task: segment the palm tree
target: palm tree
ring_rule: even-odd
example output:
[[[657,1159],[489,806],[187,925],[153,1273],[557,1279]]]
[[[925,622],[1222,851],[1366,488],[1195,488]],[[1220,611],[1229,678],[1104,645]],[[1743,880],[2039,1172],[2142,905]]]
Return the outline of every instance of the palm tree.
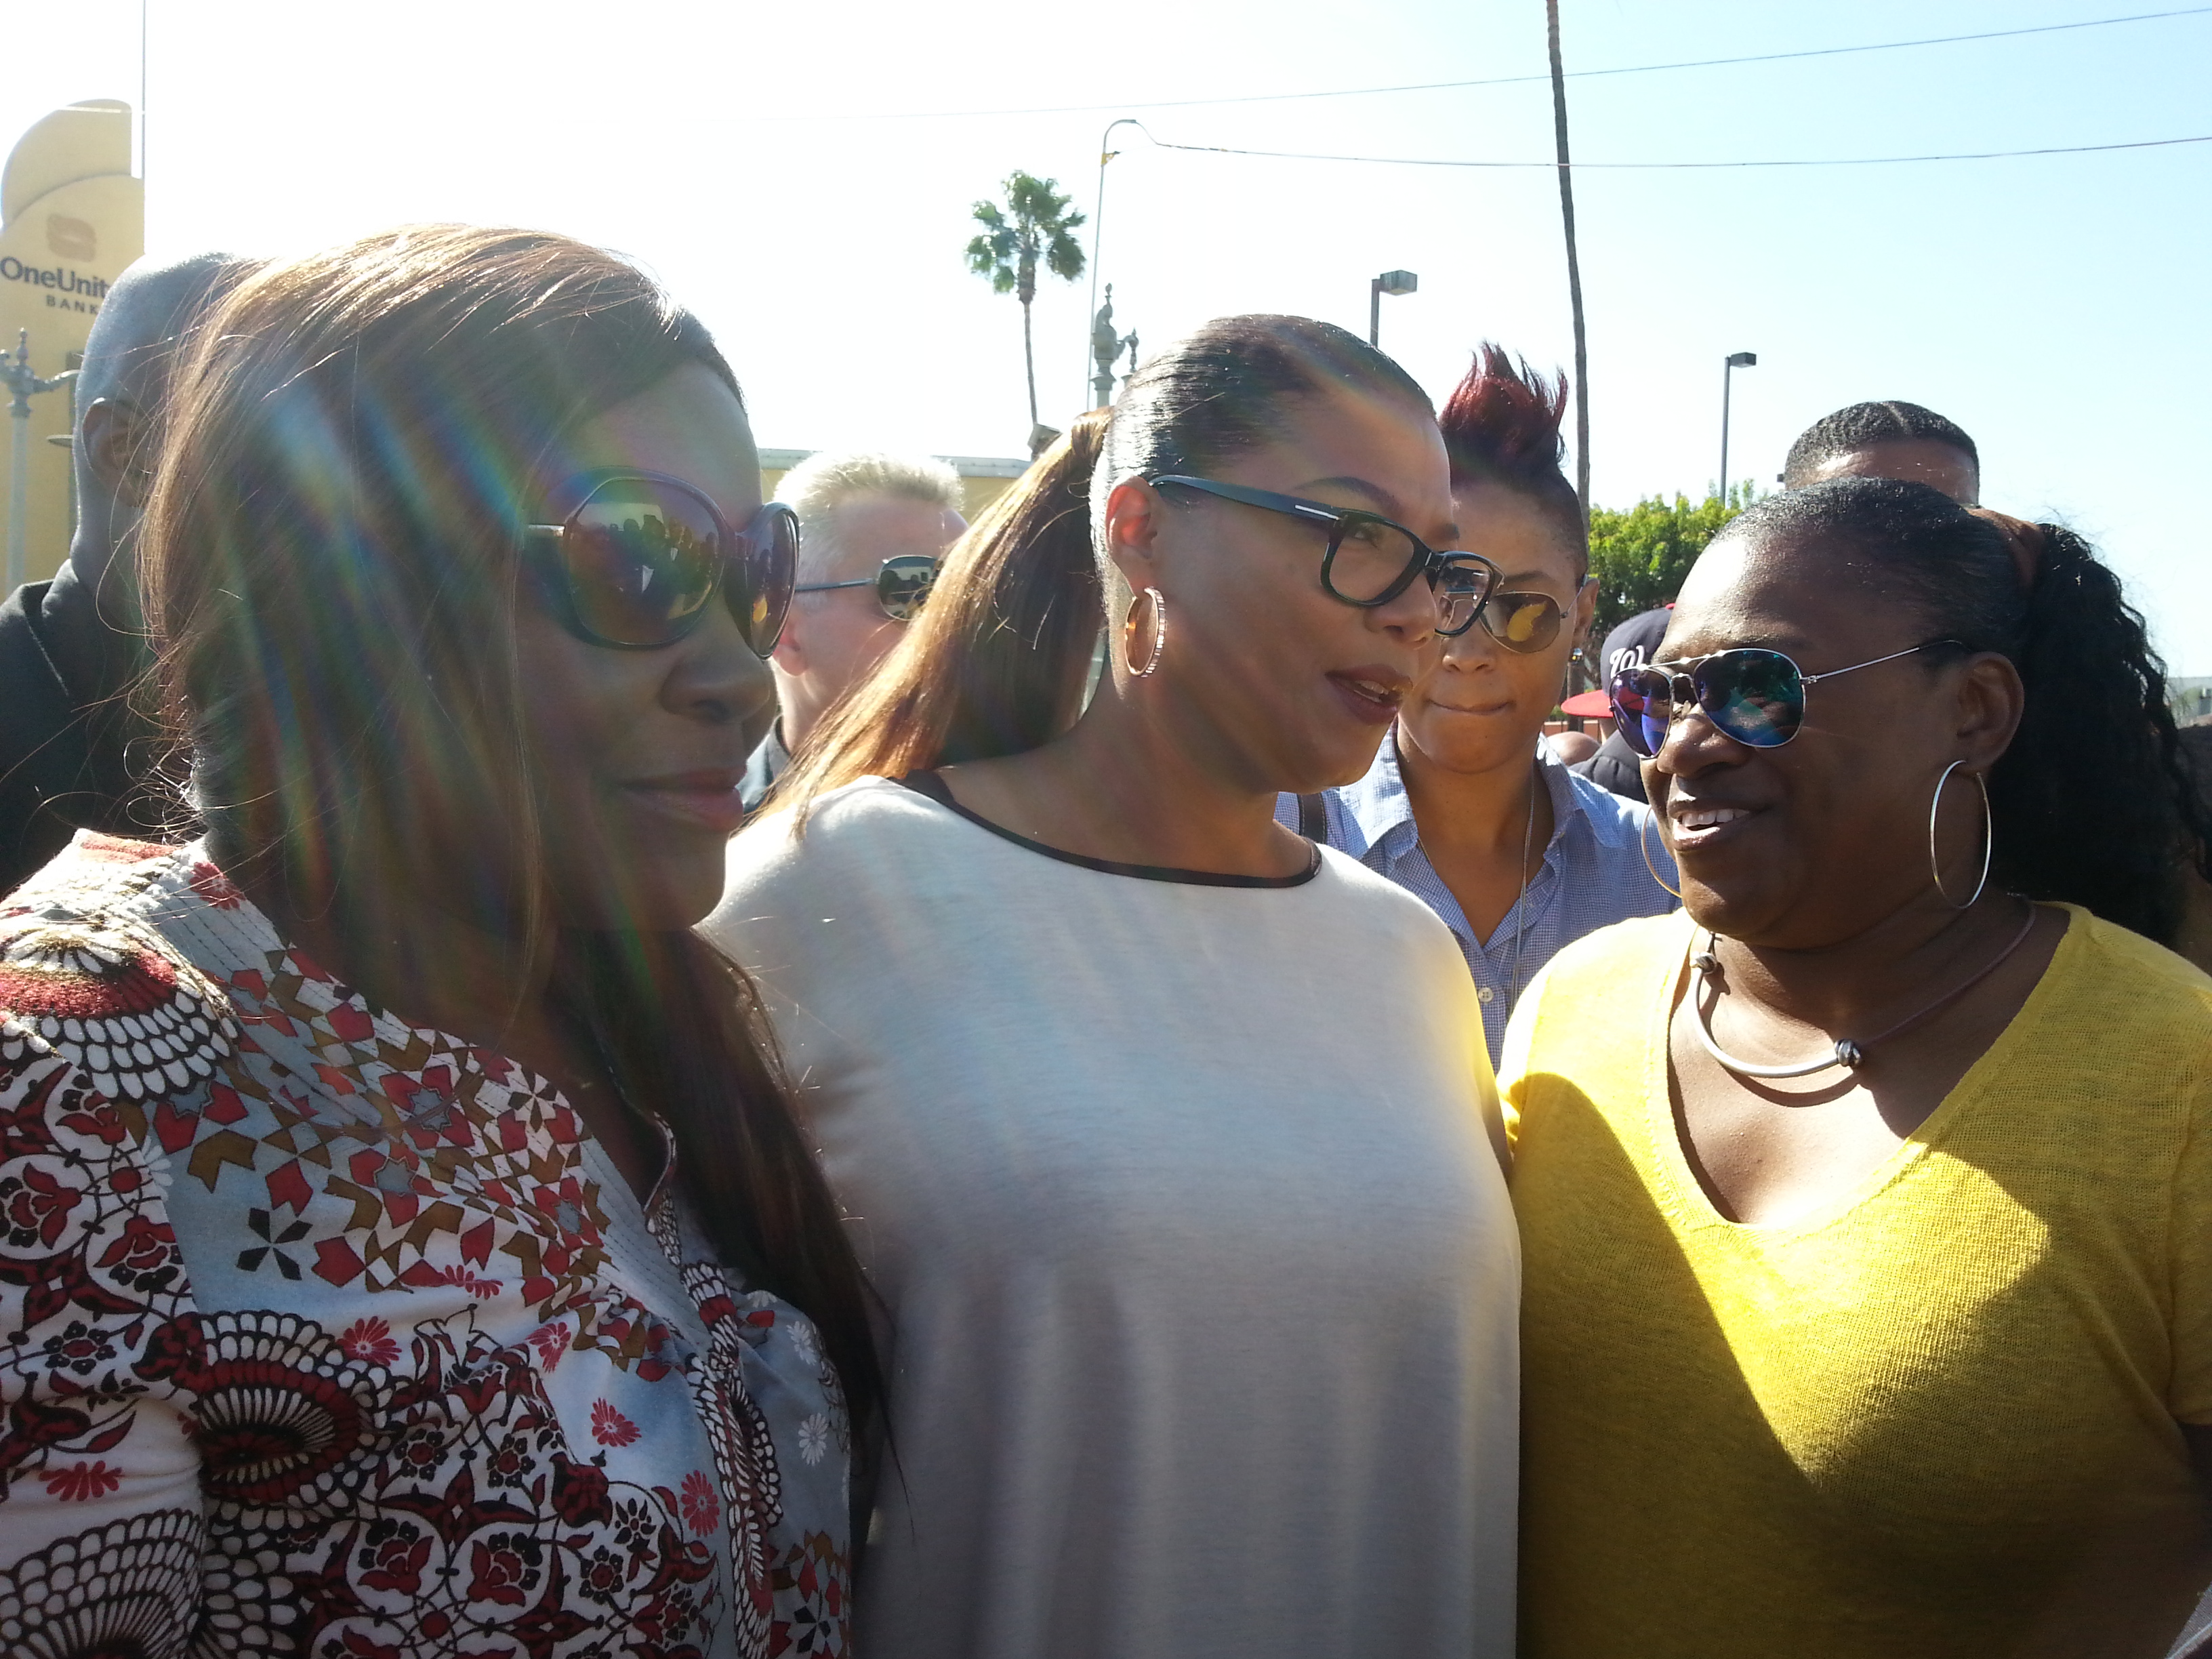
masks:
[[[1023,307],[1025,362],[1034,450],[1039,421],[1035,381],[1031,307],[1036,294],[1039,261],[1053,274],[1071,283],[1085,270],[1085,258],[1072,232],[1085,222],[1085,215],[1069,211],[1071,198],[1059,191],[1056,180],[1037,179],[1017,169],[1004,182],[1004,204],[983,200],[974,204],[973,218],[985,228],[968,243],[964,254],[971,271],[989,280],[995,293],[1014,293]]]

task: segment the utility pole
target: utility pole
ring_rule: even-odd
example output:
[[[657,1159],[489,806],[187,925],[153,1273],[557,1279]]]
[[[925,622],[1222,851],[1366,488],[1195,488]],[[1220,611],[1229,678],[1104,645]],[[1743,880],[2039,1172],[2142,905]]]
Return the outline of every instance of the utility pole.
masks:
[[[1558,0],[1547,0],[1548,47],[1554,106],[1557,163],[1569,280],[1575,352],[1575,400],[1577,430],[1577,491],[1586,526],[1590,511],[1589,489],[1588,354],[1572,194],[1566,105],[1561,48]]]
[[[28,423],[31,412],[30,397],[64,386],[77,376],[73,369],[50,379],[42,379],[30,371],[27,330],[19,331],[19,344],[12,360],[5,351],[0,351],[0,386],[13,393],[9,411],[13,421],[5,586],[0,592],[11,592],[23,586],[27,573],[28,470]]]
[[[1721,453],[1719,474],[1719,497],[1724,509],[1728,501],[1729,449],[1732,373],[1735,368],[1755,366],[1758,361],[1755,352],[1740,351],[1728,355],[1724,360],[1723,413],[1721,441]]]

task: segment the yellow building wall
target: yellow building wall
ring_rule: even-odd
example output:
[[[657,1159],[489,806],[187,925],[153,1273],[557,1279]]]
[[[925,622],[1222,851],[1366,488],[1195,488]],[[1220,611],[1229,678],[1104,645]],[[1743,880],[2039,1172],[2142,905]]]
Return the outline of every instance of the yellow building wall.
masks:
[[[103,99],[75,105],[45,116],[20,138],[0,174],[0,348],[13,353],[22,331],[34,374],[50,379],[75,366],[106,289],[143,252],[143,185],[131,173],[132,112],[128,104]],[[72,393],[67,387],[33,396],[24,435],[27,440],[26,580],[50,577],[66,556],[73,521],[70,448],[47,440],[68,435],[73,426]],[[17,439],[12,417],[0,435],[0,532],[8,522],[11,471],[8,449]]]

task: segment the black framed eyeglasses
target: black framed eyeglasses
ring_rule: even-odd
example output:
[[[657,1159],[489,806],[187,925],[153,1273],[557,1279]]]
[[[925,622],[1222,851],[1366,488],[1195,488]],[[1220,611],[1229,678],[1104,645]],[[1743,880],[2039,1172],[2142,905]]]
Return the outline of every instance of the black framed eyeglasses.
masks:
[[[1613,677],[1609,688],[1616,726],[1629,746],[1642,757],[1653,758],[1663,745],[1673,721],[1692,707],[1701,709],[1723,735],[1753,748],[1776,748],[1791,742],[1802,728],[1807,707],[1807,688],[1819,682],[1942,647],[1965,648],[1957,640],[1939,639],[1861,663],[1808,676],[1785,653],[1766,648],[1739,647],[1688,660],[1623,670]]]
[[[833,582],[799,585],[793,592],[803,594],[872,586],[878,604],[886,617],[902,623],[910,621],[920,611],[933,589],[940,570],[940,560],[932,556],[902,555],[886,559],[873,576]]]
[[[796,514],[784,503],[768,502],[743,531],[733,531],[706,494],[680,478],[641,470],[607,469],[580,475],[556,493],[559,523],[526,525],[526,550],[548,604],[564,628],[586,642],[621,649],[654,649],[674,644],[697,629],[718,592],[725,599],[749,646],[763,657],[775,647],[787,613],[795,579],[799,532]]]
[[[1320,573],[1323,590],[1341,602],[1362,608],[1379,607],[1401,595],[1417,579],[1426,578],[1439,605],[1438,634],[1454,637],[1472,626],[1500,577],[1498,568],[1486,557],[1468,552],[1432,550],[1412,531],[1380,515],[1239,485],[1183,475],[1162,474],[1146,478],[1152,485],[1181,487],[1304,520],[1328,533]]]

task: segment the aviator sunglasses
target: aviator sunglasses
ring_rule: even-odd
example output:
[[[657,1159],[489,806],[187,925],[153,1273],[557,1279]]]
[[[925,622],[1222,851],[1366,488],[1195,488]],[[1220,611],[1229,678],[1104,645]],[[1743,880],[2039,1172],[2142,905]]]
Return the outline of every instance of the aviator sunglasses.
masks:
[[[1479,611],[1483,630],[1500,646],[1514,653],[1526,654],[1542,651],[1556,641],[1565,620],[1565,611],[1550,595],[1529,591],[1492,592]]]
[[[933,588],[939,574],[939,561],[932,556],[902,555],[886,559],[874,576],[840,581],[800,585],[794,591],[799,594],[872,586],[877,602],[885,616],[900,623],[908,622],[919,612]]]
[[[1341,602],[1360,608],[1376,608],[1400,596],[1417,579],[1426,578],[1438,604],[1437,633],[1448,637],[1464,633],[1474,622],[1500,577],[1497,565],[1472,552],[1433,550],[1407,528],[1372,513],[1345,508],[1268,491],[1183,475],[1154,475],[1146,483],[1189,489],[1301,520],[1328,531],[1320,574],[1323,590]]]
[[[1617,728],[1625,741],[1640,757],[1653,758],[1664,744],[1671,723],[1693,706],[1702,710],[1721,733],[1749,747],[1766,749],[1785,745],[1799,733],[1806,714],[1807,688],[1818,682],[1960,642],[1948,639],[1926,641],[1908,649],[1838,669],[1807,676],[1788,655],[1767,648],[1741,647],[1679,663],[1660,663],[1617,672],[1608,687]]]
[[[697,629],[719,592],[752,651],[765,657],[779,638],[793,589],[799,541],[798,520],[787,505],[769,501],[744,531],[732,530],[708,496],[684,480],[651,471],[623,469],[586,473],[557,492],[555,506],[567,508],[558,523],[526,525],[526,550],[555,616],[572,635],[589,643],[623,649],[653,649],[674,644]]]

